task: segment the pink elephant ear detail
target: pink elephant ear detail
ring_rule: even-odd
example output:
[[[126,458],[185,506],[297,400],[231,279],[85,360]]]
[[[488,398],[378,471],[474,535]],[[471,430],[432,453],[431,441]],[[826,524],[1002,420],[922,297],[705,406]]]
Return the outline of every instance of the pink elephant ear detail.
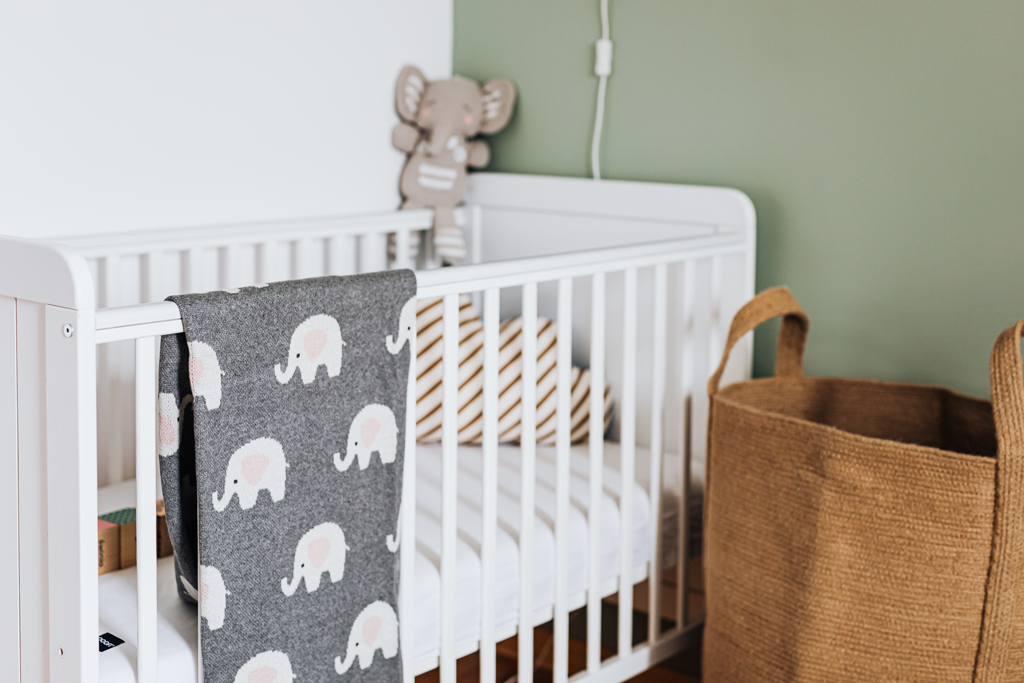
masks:
[[[331,548],[331,541],[325,538],[321,538],[311,542],[308,547],[308,554],[311,564],[318,569],[322,567]]]
[[[247,679],[247,683],[274,683],[277,678],[277,671],[273,668],[265,666],[251,671]]]
[[[365,619],[362,626],[362,643],[371,648],[374,644],[382,627],[382,619],[378,616],[373,616]]]
[[[368,446],[373,444],[380,430],[381,424],[379,420],[371,418],[367,418],[362,421],[360,428],[360,434],[361,440],[364,445]]]
[[[201,599],[206,602],[210,592],[210,586],[206,583],[202,581],[200,589]]]
[[[189,359],[189,368],[190,378],[193,386],[197,385],[204,371],[204,364],[200,359],[193,355]]]
[[[243,461],[242,468],[242,472],[245,479],[250,485],[255,485],[262,480],[264,474],[269,464],[269,459],[266,455],[259,453],[248,455]]]
[[[327,338],[326,332],[322,330],[313,330],[306,333],[303,340],[305,352],[310,359],[318,359],[326,344]]]
[[[176,434],[174,426],[168,418],[161,413],[159,416],[159,439],[162,444],[169,445],[174,443]]]

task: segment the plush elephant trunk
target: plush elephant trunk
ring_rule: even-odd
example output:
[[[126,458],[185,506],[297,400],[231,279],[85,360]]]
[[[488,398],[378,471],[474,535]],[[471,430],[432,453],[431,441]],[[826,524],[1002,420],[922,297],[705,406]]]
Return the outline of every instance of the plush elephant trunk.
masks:
[[[280,364],[275,364],[275,374],[279,383],[286,384],[290,381],[297,367],[294,363],[290,361],[286,370],[282,372]]]
[[[281,588],[286,597],[291,597],[295,593],[301,580],[301,574],[296,573],[290,583],[287,578],[282,578],[281,583]]]
[[[346,471],[351,465],[355,457],[355,453],[354,450],[350,450],[346,455],[344,459],[342,459],[340,452],[334,454],[334,463],[337,469],[342,472]]]
[[[225,510],[233,495],[231,491],[226,488],[223,497],[219,497],[216,491],[213,492],[213,504],[214,508],[217,512],[221,512]]]
[[[440,126],[431,131],[427,146],[427,156],[434,157],[439,157],[445,153],[448,140],[454,135],[458,137],[455,127],[449,126]]]
[[[346,656],[344,661],[342,661],[340,656],[335,658],[335,669],[337,674],[345,674],[351,667],[356,657],[356,652],[357,648],[354,643],[350,642],[348,647]]]

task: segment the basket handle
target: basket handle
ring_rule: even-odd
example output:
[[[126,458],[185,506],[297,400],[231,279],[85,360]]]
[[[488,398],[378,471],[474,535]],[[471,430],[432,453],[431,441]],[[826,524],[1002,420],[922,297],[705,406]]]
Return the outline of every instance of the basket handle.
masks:
[[[1003,331],[995,343],[990,360],[990,372],[993,414],[998,442],[992,548],[974,680],[980,682],[1009,680],[1004,674],[1011,663],[1007,655],[1012,643],[1018,641],[1024,634],[1015,631],[1014,626],[1023,622],[1024,601],[1016,595],[1024,587],[1020,578],[1024,568],[1024,438],[1024,369],[1020,349],[1020,339],[1024,330],[1024,320],[1020,320],[1015,326]]]
[[[708,384],[708,395],[714,394],[718,391],[721,378],[733,347],[745,334],[777,316],[784,316],[778,339],[775,372],[776,377],[803,377],[803,353],[809,326],[808,318],[787,287],[776,287],[762,292],[749,301],[737,312],[732,321],[723,355],[718,367]]]

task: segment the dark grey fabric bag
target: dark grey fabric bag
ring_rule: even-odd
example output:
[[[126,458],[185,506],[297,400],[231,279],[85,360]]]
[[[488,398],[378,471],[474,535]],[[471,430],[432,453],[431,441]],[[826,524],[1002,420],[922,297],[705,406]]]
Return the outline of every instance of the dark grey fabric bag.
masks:
[[[203,294],[171,297],[181,312],[185,333],[162,338],[160,366],[160,469],[169,534],[174,548],[179,592],[186,601],[201,599],[201,654],[205,681],[247,683],[344,680],[396,682],[401,679],[397,614],[398,577],[397,530],[399,521],[410,352],[405,342],[416,329],[399,330],[399,316],[406,305],[414,306],[416,283],[412,271],[394,271],[343,278],[320,278]]]

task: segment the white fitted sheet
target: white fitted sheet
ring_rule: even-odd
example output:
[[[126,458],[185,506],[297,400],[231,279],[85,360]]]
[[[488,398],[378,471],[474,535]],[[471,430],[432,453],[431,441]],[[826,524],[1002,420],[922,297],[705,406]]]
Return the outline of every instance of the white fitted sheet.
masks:
[[[435,668],[440,648],[441,446],[420,444],[417,448],[417,537],[414,647],[417,673]],[[459,588],[455,600],[457,657],[477,650],[481,623],[481,452],[478,446],[459,446],[457,584]],[[495,582],[496,632],[500,639],[513,635],[519,620],[519,447],[502,445],[499,449],[499,487]],[[158,561],[158,643],[161,683],[194,683],[196,677],[197,628],[195,607],[182,602],[175,592],[172,557]],[[136,612],[136,576],[134,568],[99,576],[100,633],[111,632],[126,643],[100,654],[100,681],[107,683],[135,682]],[[538,447],[533,586],[534,624],[542,623],[551,617],[555,590],[554,515],[554,447]],[[567,585],[571,608],[584,605],[588,581],[589,449],[586,444],[573,447],[571,457],[569,559]],[[604,497],[601,504],[602,534],[601,561],[602,596],[614,592],[619,571],[620,493],[619,444],[605,443]],[[634,582],[644,579],[650,552],[649,452],[637,447],[633,526]],[[666,566],[676,561],[680,458],[668,454],[664,459],[662,497],[663,560]],[[134,481],[103,488],[99,492],[99,514],[134,504]],[[701,489],[702,471],[695,467],[691,489],[696,493]],[[700,501],[691,495],[691,505]]]

